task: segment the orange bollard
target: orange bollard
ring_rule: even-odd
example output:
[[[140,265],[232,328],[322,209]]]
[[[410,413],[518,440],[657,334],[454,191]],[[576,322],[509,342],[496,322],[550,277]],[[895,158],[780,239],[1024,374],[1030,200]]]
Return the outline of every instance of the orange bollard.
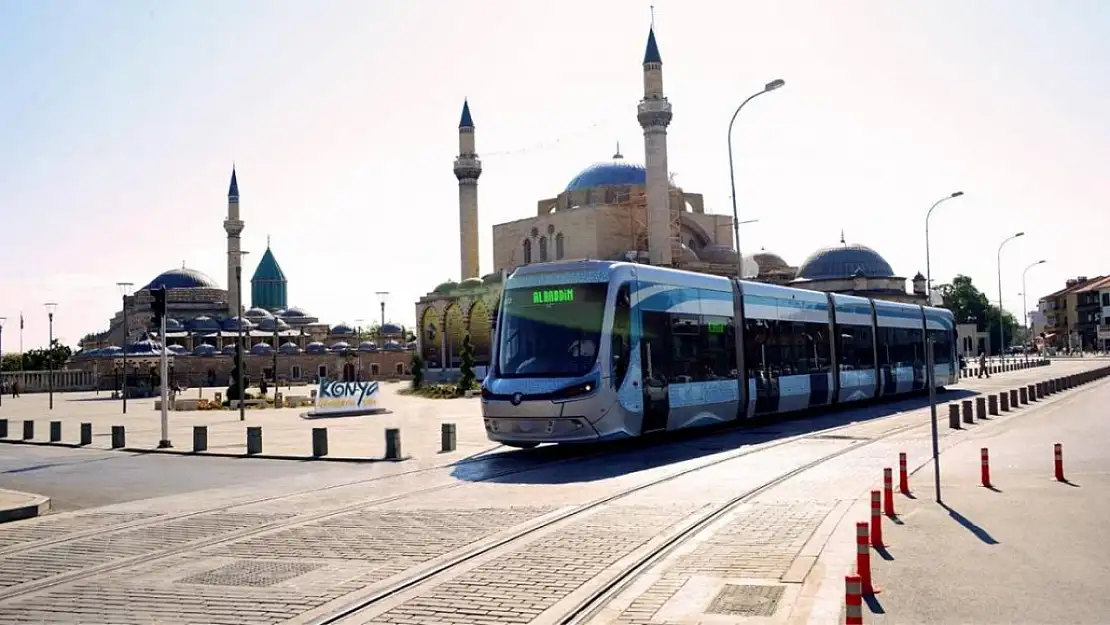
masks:
[[[860,576],[856,575],[845,576],[845,625],[863,625],[862,593],[862,584]]]
[[[899,478],[899,489],[902,494],[910,494],[908,482],[907,455],[903,452],[899,452],[899,469],[900,473]]]
[[[991,488],[989,464],[989,456],[987,448],[981,448],[981,485],[987,488]]]
[[[870,562],[870,550],[868,544],[868,524],[865,522],[857,522],[856,527],[857,557],[856,572],[860,579],[861,583],[861,590],[863,595],[872,595],[877,594],[881,591],[873,585],[872,580]]]
[[[881,548],[885,546],[883,542],[882,531],[881,498],[881,492],[874,489],[871,493],[871,526],[870,530],[871,546],[877,548]]]
[[[883,481],[883,513],[889,517],[896,517],[893,498],[893,480],[891,468],[884,468],[883,472],[884,476]]]
[[[1063,459],[1062,444],[1056,443],[1054,446],[1054,458],[1055,480],[1062,482],[1066,482],[1063,467]]]

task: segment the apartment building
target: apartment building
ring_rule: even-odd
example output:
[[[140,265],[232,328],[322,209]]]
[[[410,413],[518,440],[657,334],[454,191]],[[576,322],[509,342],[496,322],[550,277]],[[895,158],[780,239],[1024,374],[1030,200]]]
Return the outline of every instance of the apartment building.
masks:
[[[1110,276],[1098,276],[1094,278],[1080,276],[1066,281],[1064,288],[1040,299],[1038,303],[1038,309],[1044,317],[1044,325],[1036,335],[1044,346],[1061,350],[1104,350],[1110,340]],[[1104,301],[1103,293],[1107,294]]]

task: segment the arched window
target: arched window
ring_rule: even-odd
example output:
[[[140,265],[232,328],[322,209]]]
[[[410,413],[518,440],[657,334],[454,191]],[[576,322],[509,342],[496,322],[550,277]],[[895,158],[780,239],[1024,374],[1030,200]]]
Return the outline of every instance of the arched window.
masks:
[[[564,248],[564,236],[561,232],[555,236],[556,259],[560,260],[564,258],[565,251]]]
[[[539,256],[540,262],[546,262],[548,259],[548,253],[547,236],[539,238]]]
[[[523,260],[524,264],[531,264],[531,244],[530,240],[525,239],[523,242]]]

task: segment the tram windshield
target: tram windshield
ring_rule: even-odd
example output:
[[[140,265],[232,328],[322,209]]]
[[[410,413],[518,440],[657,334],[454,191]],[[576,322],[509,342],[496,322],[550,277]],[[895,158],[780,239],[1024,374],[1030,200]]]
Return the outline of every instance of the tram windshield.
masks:
[[[504,292],[502,314],[499,324],[498,376],[509,378],[542,377],[574,377],[584,375],[590,371],[596,361],[599,348],[607,288],[607,284],[574,284],[541,287],[508,289]]]

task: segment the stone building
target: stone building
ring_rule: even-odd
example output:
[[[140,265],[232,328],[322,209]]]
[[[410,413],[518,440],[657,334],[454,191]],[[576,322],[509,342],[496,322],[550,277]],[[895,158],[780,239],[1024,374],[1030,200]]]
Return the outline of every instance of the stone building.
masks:
[[[476,147],[475,124],[468,101],[464,101],[459,127],[459,152],[453,167],[459,185],[461,278],[442,283],[415,303],[419,349],[429,368],[449,372],[460,365],[463,339],[469,330],[479,367],[488,364],[492,327],[504,278],[521,265],[567,260],[604,259],[646,263],[727,276],[736,275],[738,261],[732,216],[707,212],[702,194],[687,191],[675,185],[668,166],[667,133],[674,114],[663,88],[662,59],[653,30],[649,30],[642,66],[644,90],[636,112],[645,140],[645,166],[626,161],[618,149],[609,161],[590,165],[573,176],[558,196],[537,201],[536,214],[493,226],[493,272],[479,274],[477,182],[483,171]],[[777,255],[764,250],[743,258],[743,275],[749,279],[821,291],[831,291],[920,303],[927,301],[924,276],[914,276],[912,293],[905,292],[906,278],[898,277],[881,255],[866,246],[845,244],[842,236],[841,244],[817,251],[796,268]]]

